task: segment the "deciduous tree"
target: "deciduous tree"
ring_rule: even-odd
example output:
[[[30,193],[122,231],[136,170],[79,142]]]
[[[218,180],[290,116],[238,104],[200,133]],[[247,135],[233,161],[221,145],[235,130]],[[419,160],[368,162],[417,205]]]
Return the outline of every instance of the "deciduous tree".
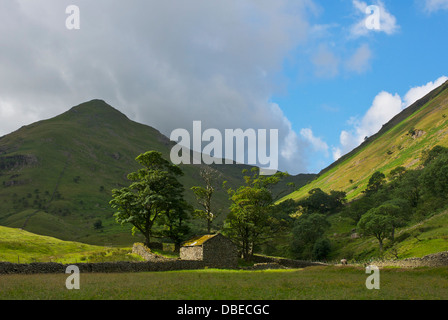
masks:
[[[176,179],[184,174],[178,166],[172,164],[163,158],[161,152],[150,151],[138,156],[136,160],[143,168],[128,175],[128,179],[132,182],[129,187],[112,190],[112,199],[109,204],[117,211],[114,215],[118,223],[133,225],[133,234],[138,231],[142,233],[145,238],[145,245],[149,246],[152,230],[155,223],[161,216],[169,214],[172,209],[176,209],[182,206],[184,202],[183,197],[183,185]]]
[[[274,205],[274,197],[271,192],[270,187],[278,183],[282,178],[288,175],[285,173],[279,172],[272,176],[267,176],[259,175],[258,168],[252,169],[253,175],[244,177],[246,184],[240,187],[236,190],[228,189],[229,196],[232,202],[229,215],[226,220],[226,234],[238,244],[245,260],[251,260],[256,246],[261,244],[272,236],[271,229],[271,225],[273,225],[273,218],[270,213]]]
[[[380,252],[384,251],[383,250],[383,245],[384,239],[388,237],[391,233],[393,228],[393,218],[389,215],[384,214],[380,208],[375,208],[370,210],[364,215],[363,215],[358,224],[358,230],[365,235],[369,235],[373,236],[378,240],[379,244]]]
[[[212,168],[210,167],[206,167],[200,170],[200,175],[205,184],[205,187],[199,186],[195,186],[191,188],[195,195],[198,202],[202,209],[198,209],[194,211],[195,215],[200,218],[206,221],[207,225],[207,230],[210,235],[213,221],[219,213],[215,210],[213,210],[212,203],[212,198],[215,191],[216,186],[220,178],[220,173]]]

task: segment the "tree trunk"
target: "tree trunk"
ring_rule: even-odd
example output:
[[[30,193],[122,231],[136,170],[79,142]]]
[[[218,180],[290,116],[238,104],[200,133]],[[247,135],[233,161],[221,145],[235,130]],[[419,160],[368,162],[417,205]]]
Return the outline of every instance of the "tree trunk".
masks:
[[[144,234],[145,238],[145,246],[148,248],[150,248],[150,241],[151,235],[149,231],[148,231]]]
[[[246,240],[243,244],[243,259],[248,262],[252,261],[251,260],[251,257],[249,251],[249,245],[247,241]]]

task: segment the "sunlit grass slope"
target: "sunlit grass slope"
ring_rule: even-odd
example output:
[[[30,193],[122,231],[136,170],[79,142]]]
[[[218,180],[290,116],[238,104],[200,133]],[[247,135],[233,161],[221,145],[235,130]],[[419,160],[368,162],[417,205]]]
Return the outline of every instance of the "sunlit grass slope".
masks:
[[[349,200],[358,197],[366,187],[369,179],[375,171],[382,171],[387,177],[391,170],[399,166],[413,169],[419,166],[423,151],[432,149],[435,145],[448,146],[448,82],[408,108],[385,125],[379,133],[371,137],[363,144],[321,172],[320,176],[299,190],[285,197],[284,200],[289,199],[297,200],[307,196],[309,191],[316,188],[320,188],[327,193],[332,190],[345,191]]]
[[[68,241],[64,241],[51,237],[38,235],[19,229],[3,227],[0,226],[0,261],[19,263],[44,262],[74,263],[91,262],[120,261],[141,261],[142,259],[136,255],[130,254],[132,248],[109,248]]]

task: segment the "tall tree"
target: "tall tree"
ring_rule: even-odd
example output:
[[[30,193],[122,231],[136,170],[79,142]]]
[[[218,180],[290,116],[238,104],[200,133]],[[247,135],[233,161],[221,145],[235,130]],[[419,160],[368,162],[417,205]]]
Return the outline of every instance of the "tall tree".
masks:
[[[185,201],[180,201],[174,206],[170,207],[170,209],[166,211],[164,215],[159,219],[157,224],[161,226],[160,235],[164,237],[168,238],[172,240],[175,246],[175,251],[178,252],[180,251],[181,242],[185,241],[190,232],[190,227],[185,223],[189,218],[189,213],[192,209],[190,205]]]
[[[218,212],[215,210],[213,210],[212,203],[212,198],[215,191],[217,185],[221,176],[219,172],[210,167],[206,167],[200,170],[200,175],[205,184],[205,187],[199,186],[195,186],[191,188],[193,191],[199,204],[203,209],[196,209],[194,213],[198,217],[205,220],[207,224],[207,231],[210,235],[213,221],[218,216]]]
[[[138,156],[136,160],[143,168],[128,175],[128,179],[132,182],[129,187],[112,190],[112,199],[109,204],[117,211],[114,215],[118,223],[124,224],[128,223],[133,225],[132,231],[134,235],[138,231],[142,233],[145,238],[145,245],[149,246],[150,239],[153,235],[152,230],[155,223],[161,216],[169,213],[172,208],[177,208],[184,204],[183,195],[183,185],[176,179],[184,174],[182,170],[163,158],[161,152],[150,151]]]
[[[367,189],[363,192],[367,195],[370,195],[377,192],[386,182],[385,175],[381,172],[378,171],[374,173],[369,180],[367,187]]]
[[[273,218],[270,213],[274,206],[274,197],[271,192],[270,187],[277,184],[282,178],[288,175],[285,173],[279,172],[272,176],[267,176],[259,175],[257,167],[252,170],[253,175],[244,177],[246,184],[240,187],[236,190],[228,189],[229,196],[232,202],[229,215],[226,220],[226,234],[237,243],[245,260],[250,261],[254,253],[254,248],[266,241],[272,236],[270,227],[272,223]]]
[[[399,198],[390,200],[379,206],[376,210],[377,213],[390,217],[391,230],[390,234],[390,238],[393,242],[394,240],[396,227],[397,228],[405,225],[405,221],[409,218],[408,214],[409,210],[409,206],[406,200],[400,199]]]
[[[375,208],[370,210],[364,215],[363,215],[358,224],[358,229],[366,235],[370,235],[376,237],[379,243],[379,248],[381,253],[383,250],[383,245],[384,239],[388,237],[391,233],[393,228],[393,217],[389,215],[385,214],[381,208]]]

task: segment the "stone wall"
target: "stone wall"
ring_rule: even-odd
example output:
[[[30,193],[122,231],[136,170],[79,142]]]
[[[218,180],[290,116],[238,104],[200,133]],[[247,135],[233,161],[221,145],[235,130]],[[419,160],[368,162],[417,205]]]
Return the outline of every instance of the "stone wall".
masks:
[[[170,271],[181,270],[190,270],[203,269],[207,267],[213,267],[213,264],[202,261],[171,259],[163,259],[165,260],[146,262],[115,262],[93,263],[62,264],[56,263],[40,263],[20,264],[5,262],[0,262],[0,274],[63,274],[69,265],[75,265],[79,267],[81,273],[117,273],[140,272]],[[405,267],[444,267],[448,266],[448,251],[426,256],[422,258],[415,258],[393,261],[378,261],[371,264],[380,267],[390,266]],[[265,264],[268,269],[272,268],[276,264],[288,268],[302,268],[314,266],[326,266],[322,263],[265,257],[254,255],[254,262],[261,264]]]
[[[180,250],[180,256],[182,260],[195,260],[202,261],[203,259],[203,250],[202,246],[193,246],[189,247],[181,247]]]
[[[405,268],[428,267],[443,267],[448,266],[448,251],[444,251],[446,252],[442,252],[425,256],[422,258],[410,258],[402,260],[379,261],[371,262],[371,264],[380,267],[387,267],[389,266]]]
[[[282,258],[277,258],[254,255],[252,260],[256,263],[261,264],[265,263],[276,264],[288,268],[304,268],[314,266],[324,266],[327,264],[316,262],[302,261],[298,260],[294,260]]]
[[[207,266],[201,261],[184,261],[176,259],[166,259],[168,260],[156,262],[116,262],[94,263],[84,263],[70,264],[79,267],[81,273],[117,273],[140,272],[170,271],[181,270],[192,270],[205,268]],[[64,273],[69,264],[48,263],[41,263],[19,264],[4,262],[0,262],[0,274],[53,274]]]
[[[144,244],[139,243],[135,243],[132,249],[132,253],[140,255],[143,258],[147,261],[151,261],[154,262],[166,260],[166,258],[160,255],[155,254],[151,252],[151,250],[147,248]]]
[[[287,269],[286,267],[282,266],[277,263],[257,263],[252,266],[243,268],[246,270],[268,270],[283,269]]]

